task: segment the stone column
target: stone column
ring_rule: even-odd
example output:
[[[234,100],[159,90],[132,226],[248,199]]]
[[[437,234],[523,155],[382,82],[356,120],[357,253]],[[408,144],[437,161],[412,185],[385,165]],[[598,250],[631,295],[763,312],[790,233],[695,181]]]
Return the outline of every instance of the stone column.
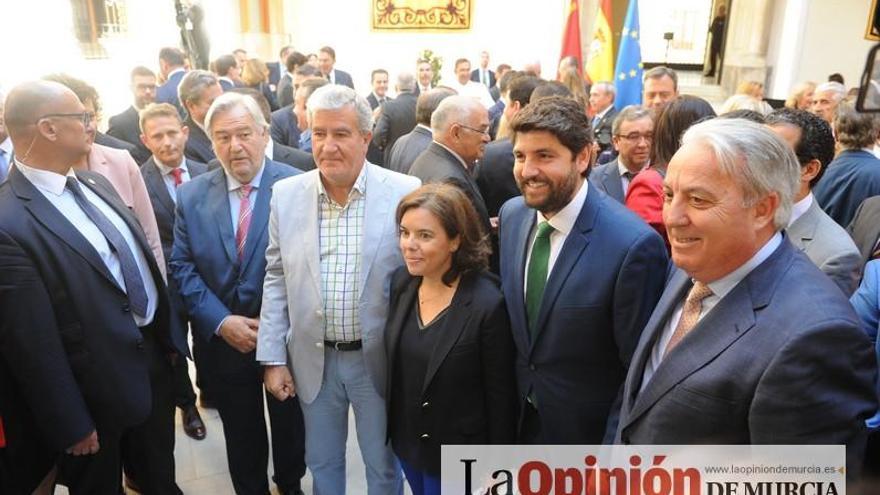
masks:
[[[767,58],[769,35],[772,19],[771,0],[733,0],[729,16],[727,34],[724,53],[723,73],[721,85],[728,94],[733,94],[739,82],[746,80],[752,80],[767,84]]]

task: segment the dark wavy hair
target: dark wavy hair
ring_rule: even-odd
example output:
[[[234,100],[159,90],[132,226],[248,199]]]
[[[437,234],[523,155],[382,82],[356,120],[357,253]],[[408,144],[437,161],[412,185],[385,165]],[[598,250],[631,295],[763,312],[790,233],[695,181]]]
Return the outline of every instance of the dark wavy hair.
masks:
[[[698,97],[687,95],[678,97],[665,106],[655,122],[654,135],[651,151],[651,165],[665,169],[672,157],[681,145],[681,138],[685,131],[696,123],[716,117],[715,111],[707,101]]]
[[[800,165],[804,166],[814,159],[820,162],[820,172],[810,181],[810,188],[814,187],[824,174],[827,166],[834,159],[835,142],[831,127],[824,119],[807,111],[789,108],[782,108],[773,111],[765,118],[765,122],[768,126],[785,125],[796,127],[800,130],[800,137],[794,151]]]
[[[440,222],[447,236],[451,239],[459,237],[460,243],[458,250],[453,253],[450,269],[442,277],[443,283],[449,286],[460,276],[471,271],[478,272],[488,270],[488,261],[491,249],[487,235],[484,231],[478,215],[468,196],[457,186],[445,183],[428,183],[403,197],[397,207],[396,220],[399,226],[403,216],[409,209],[422,208],[433,214]]]

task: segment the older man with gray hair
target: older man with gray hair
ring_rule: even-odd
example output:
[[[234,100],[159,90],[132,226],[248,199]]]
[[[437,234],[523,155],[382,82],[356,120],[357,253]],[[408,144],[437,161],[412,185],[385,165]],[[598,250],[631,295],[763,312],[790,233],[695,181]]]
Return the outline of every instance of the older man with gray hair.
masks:
[[[214,397],[223,424],[230,475],[236,494],[265,494],[270,491],[266,474],[269,453],[264,408],[264,394],[268,408],[273,448],[274,480],[281,493],[300,494],[300,479],[305,473],[302,413],[296,400],[278,400],[263,391],[262,369],[255,357],[258,330],[262,331],[260,318],[263,282],[266,271],[267,226],[273,187],[280,180],[300,173],[297,169],[265,158],[265,148],[269,138],[269,127],[259,106],[251,96],[230,92],[216,98],[205,113],[204,123],[222,167],[206,172],[179,187],[173,245],[170,265],[192,327],[193,337],[204,340],[202,358],[204,377]]]
[[[371,136],[371,110],[366,100],[347,87],[329,84],[314,91],[307,104],[316,170],[277,183],[271,205],[266,273],[256,359],[265,366],[264,381],[267,389],[281,401],[297,394],[303,410],[306,432],[306,462],[313,476],[315,495],[344,495],[346,483],[345,455],[350,407],[354,409],[358,441],[366,468],[367,492],[372,495],[401,493],[402,487],[400,468],[386,440],[387,417],[384,397],[388,365],[383,344],[391,274],[404,263],[397,245],[396,207],[400,199],[420,185],[417,179],[383,169],[365,160]]]
[[[485,202],[473,176],[473,171],[477,161],[482,157],[490,137],[488,132],[490,125],[488,113],[480,102],[468,96],[456,95],[444,99],[431,116],[431,125],[433,136],[433,143],[413,162],[408,174],[417,177],[425,183],[432,182],[448,182],[460,187],[472,201],[482,221],[487,233],[492,231]]]
[[[222,94],[223,90],[215,73],[202,70],[192,70],[184,75],[177,89],[181,107],[186,111],[187,116],[184,123],[189,129],[189,137],[186,144],[185,151],[186,158],[203,163],[208,163],[216,157],[212,147],[212,142],[205,130],[204,120],[209,109],[214,100]]]
[[[810,109],[811,113],[818,115],[830,124],[833,122],[840,102],[846,97],[846,89],[844,85],[835,81],[831,81],[820,84],[814,91]]]
[[[614,105],[616,90],[615,86],[609,82],[597,82],[590,87],[589,101],[591,109],[595,113],[591,123],[592,128],[601,152],[611,149],[612,144],[612,125],[618,113],[617,109]]]
[[[695,125],[683,135],[682,146],[670,162],[663,185],[666,197],[663,213],[675,269],[635,351],[626,381],[616,441],[626,444],[846,444],[848,476],[857,474],[866,439],[865,421],[878,409],[873,383],[877,370],[873,350],[844,294],[781,232],[787,226],[800,179],[800,167],[792,149],[768,128],[742,119],[717,119]]]

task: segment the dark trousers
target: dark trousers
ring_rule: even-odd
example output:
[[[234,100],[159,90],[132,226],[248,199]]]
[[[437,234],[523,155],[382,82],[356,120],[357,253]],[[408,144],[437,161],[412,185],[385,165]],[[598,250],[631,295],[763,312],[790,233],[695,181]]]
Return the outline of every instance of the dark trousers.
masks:
[[[110,431],[98,426],[96,430],[100,447],[97,453],[90,455],[77,456],[62,454],[57,463],[58,469],[57,483],[67,486],[71,495],[114,494],[118,493],[121,485],[120,452],[120,432]]]
[[[304,444],[304,430],[302,412],[296,398],[280,402],[264,391],[262,380],[262,368],[255,360],[255,353],[240,354],[219,337],[215,337],[207,344],[206,357],[208,364],[206,377],[211,388],[223,425],[230,475],[237,495],[266,495],[269,491],[267,472],[269,446],[264,410],[264,396],[268,410],[271,427],[271,441],[275,476],[274,481],[282,492],[291,491],[300,488],[300,479],[305,473]]]
[[[161,494],[177,495],[182,493],[176,484],[174,454],[175,436],[174,369],[171,363],[155,346],[153,339],[145,338],[145,345],[153,348],[151,364],[152,412],[145,422],[124,432],[121,441],[121,452],[126,474],[136,481],[144,495]],[[184,356],[178,356],[177,361],[185,361]]]
[[[541,430],[541,422],[539,414],[536,408],[527,399],[522,408],[522,413],[518,443],[525,445],[538,445],[543,444]]]

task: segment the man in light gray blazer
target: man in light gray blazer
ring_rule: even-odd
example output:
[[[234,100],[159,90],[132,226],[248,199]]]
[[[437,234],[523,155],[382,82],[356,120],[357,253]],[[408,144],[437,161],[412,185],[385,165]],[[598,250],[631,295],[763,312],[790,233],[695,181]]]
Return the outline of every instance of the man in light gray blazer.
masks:
[[[821,178],[825,169],[834,156],[834,140],[830,126],[820,117],[805,111],[784,108],[772,112],[767,118],[767,125],[793,148],[801,167],[800,183],[792,210],[792,217],[786,230],[792,243],[797,247],[849,297],[857,289],[861,276],[862,260],[860,252],[848,233],[823,211],[811,192],[812,188]]]
[[[617,158],[594,169],[589,177],[591,183],[604,192],[622,204],[624,204],[629,185],[635,175],[647,166],[650,160],[650,150],[653,138],[654,123],[650,111],[640,106],[632,105],[626,107],[614,118],[610,140],[618,154]]]
[[[386,440],[385,383],[387,368],[383,334],[388,307],[390,274],[403,263],[397,244],[396,207],[401,198],[419,186],[420,181],[366,162],[365,157],[371,137],[371,112],[368,103],[351,89],[334,84],[317,89],[307,104],[313,135],[313,152],[318,168],[295,179],[276,183],[270,210],[266,276],[256,359],[266,366],[264,379],[267,389],[279,399],[298,394],[304,416],[306,432],[306,462],[314,478],[315,495],[345,494],[345,452],[349,406],[354,407],[359,445],[365,463],[368,494],[393,494],[402,492],[401,470]]]

